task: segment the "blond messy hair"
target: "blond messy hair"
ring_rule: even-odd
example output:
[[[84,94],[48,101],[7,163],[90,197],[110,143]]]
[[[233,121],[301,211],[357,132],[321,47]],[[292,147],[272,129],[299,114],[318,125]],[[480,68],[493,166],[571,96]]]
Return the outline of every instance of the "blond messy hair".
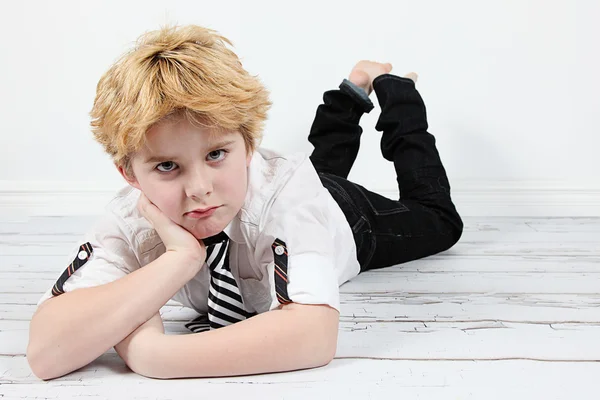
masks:
[[[253,152],[260,143],[267,113],[271,105],[268,92],[257,77],[250,75],[243,67],[237,55],[225,46],[233,43],[213,30],[194,25],[182,27],[170,26],[146,33],[139,37],[135,47],[120,58],[99,80],[94,104],[90,114],[92,118],[91,125],[95,140],[101,144],[117,166],[122,166],[131,176],[131,157],[143,146],[146,132],[156,124],[180,115],[194,123],[220,130],[238,130],[244,139],[247,152]]]

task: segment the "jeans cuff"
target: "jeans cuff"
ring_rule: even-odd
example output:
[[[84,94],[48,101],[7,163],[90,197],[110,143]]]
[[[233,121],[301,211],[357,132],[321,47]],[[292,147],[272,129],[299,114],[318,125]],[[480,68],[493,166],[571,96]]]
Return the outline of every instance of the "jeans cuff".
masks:
[[[373,89],[380,81],[384,81],[390,79],[398,81],[404,83],[408,84],[413,87],[417,86],[416,85],[414,81],[412,79],[395,75],[389,74],[383,74],[374,79],[373,84]]]
[[[364,90],[345,78],[339,87],[341,91],[347,94],[355,100],[362,108],[365,113],[368,113],[375,107]]]

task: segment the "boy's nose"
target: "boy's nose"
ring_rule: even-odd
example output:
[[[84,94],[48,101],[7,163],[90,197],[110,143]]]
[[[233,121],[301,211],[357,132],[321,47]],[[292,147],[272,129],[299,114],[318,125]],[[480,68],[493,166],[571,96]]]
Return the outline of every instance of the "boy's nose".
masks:
[[[191,174],[186,185],[186,193],[188,197],[194,197],[202,199],[208,195],[212,192],[212,181],[209,173],[204,170],[198,169],[192,174]]]

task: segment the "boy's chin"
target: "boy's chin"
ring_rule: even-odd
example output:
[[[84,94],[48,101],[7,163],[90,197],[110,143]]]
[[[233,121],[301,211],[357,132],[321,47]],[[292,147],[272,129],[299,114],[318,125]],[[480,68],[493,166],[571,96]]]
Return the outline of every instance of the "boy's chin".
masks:
[[[203,227],[199,228],[194,226],[190,227],[183,227],[190,232],[196,239],[200,240],[217,235],[224,230],[216,227]]]

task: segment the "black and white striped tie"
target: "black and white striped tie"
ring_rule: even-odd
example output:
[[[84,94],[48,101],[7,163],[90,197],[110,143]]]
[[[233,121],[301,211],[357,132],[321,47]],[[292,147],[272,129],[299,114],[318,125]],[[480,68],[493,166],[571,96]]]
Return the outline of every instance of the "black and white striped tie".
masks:
[[[212,237],[205,241],[207,253],[207,257],[206,262],[209,268],[210,274],[210,278],[208,300],[208,315],[202,315],[186,324],[186,327],[194,332],[201,332],[211,329],[215,329],[241,321],[253,315],[245,311],[241,294],[235,279],[231,272],[229,265],[229,237],[223,232],[218,235]]]

